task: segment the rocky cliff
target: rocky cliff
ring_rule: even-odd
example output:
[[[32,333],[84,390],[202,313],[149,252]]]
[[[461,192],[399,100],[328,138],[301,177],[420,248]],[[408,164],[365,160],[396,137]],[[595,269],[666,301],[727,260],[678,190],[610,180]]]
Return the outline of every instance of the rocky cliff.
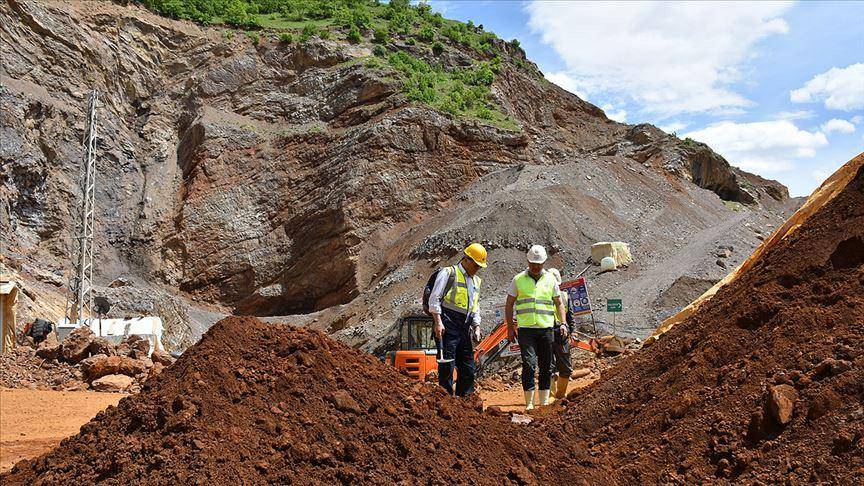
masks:
[[[197,308],[266,316],[325,311],[308,318],[333,332],[351,332],[357,343],[375,341],[392,318],[416,304],[414,295],[427,272],[472,239],[482,241],[494,252],[489,272],[490,320],[500,289],[522,264],[518,256],[533,241],[552,246],[556,264],[570,271],[581,267],[589,244],[600,239],[626,239],[643,263],[596,286],[612,293],[636,285],[640,296],[629,319],[635,335],[655,321],[654,296],[645,279],[659,279],[658,293],[687,273],[709,280],[723,276],[712,253],[723,239],[734,239],[737,257],[743,258],[757,241],[750,226],[766,230],[778,222],[788,194],[783,186],[736,169],[705,145],[678,139],[649,125],[630,126],[609,120],[600,109],[548,82],[518,47],[496,40],[497,73],[489,88],[491,105],[502,118],[494,120],[449,113],[406,96],[404,76],[381,58],[400,51],[448,71],[494,60],[492,54],[443,39],[443,53],[412,43],[407,36],[394,35],[374,54],[371,42],[315,38],[288,43],[265,30],[252,36],[236,35],[229,29],[166,19],[139,7],[100,2],[8,0],[0,5],[0,161],[0,232],[15,237],[2,243],[9,264],[32,278],[36,268],[64,280],[68,263],[86,95],[93,88],[100,90],[97,199],[98,283],[106,285],[117,277],[127,277],[139,288],[177,303],[177,343],[189,343],[212,318],[190,325]],[[723,200],[747,205],[739,213],[726,207]],[[683,261],[672,253],[696,243]]]

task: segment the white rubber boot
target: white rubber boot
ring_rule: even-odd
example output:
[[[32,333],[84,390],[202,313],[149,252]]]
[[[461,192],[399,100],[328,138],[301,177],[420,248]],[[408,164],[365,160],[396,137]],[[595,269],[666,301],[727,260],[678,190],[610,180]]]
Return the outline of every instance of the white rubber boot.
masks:
[[[539,405],[541,406],[545,406],[549,405],[549,402],[550,390],[546,389],[548,390],[540,390],[539,393]]]
[[[524,391],[524,395],[526,406],[525,411],[529,411],[534,409],[534,390],[529,390],[531,391]]]

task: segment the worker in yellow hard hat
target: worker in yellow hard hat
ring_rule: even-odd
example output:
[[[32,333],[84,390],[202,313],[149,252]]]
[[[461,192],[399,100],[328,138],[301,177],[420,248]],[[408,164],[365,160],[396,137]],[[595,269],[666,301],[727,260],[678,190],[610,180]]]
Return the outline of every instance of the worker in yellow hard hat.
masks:
[[[473,392],[476,372],[473,353],[474,343],[480,341],[480,325],[479,300],[481,280],[477,273],[482,268],[487,267],[487,251],[480,243],[473,243],[464,249],[464,255],[457,265],[441,268],[437,273],[434,284],[428,298],[428,309],[434,320],[434,329],[436,340],[440,343],[443,359],[439,360],[438,368],[439,384],[452,395],[464,396]],[[455,366],[457,377],[454,391],[453,372]]]

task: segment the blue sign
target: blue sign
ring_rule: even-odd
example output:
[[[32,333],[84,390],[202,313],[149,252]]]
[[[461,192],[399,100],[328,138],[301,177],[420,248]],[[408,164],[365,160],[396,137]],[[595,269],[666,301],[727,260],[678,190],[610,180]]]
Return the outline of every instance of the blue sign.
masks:
[[[569,309],[574,316],[588,314],[592,312],[590,303],[590,299],[587,288],[587,282],[583,276],[577,279],[565,282],[560,285],[561,290],[568,292]]]

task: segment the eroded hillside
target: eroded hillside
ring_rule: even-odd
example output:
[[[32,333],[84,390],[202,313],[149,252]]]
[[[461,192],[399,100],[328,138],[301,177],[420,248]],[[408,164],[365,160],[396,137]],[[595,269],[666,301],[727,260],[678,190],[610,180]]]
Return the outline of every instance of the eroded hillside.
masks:
[[[417,305],[418,290],[433,266],[454,256],[468,241],[480,240],[492,251],[484,313],[490,326],[507,280],[521,268],[521,253],[535,241],[553,248],[553,262],[571,274],[581,270],[591,242],[613,239],[629,241],[637,258],[633,267],[613,275],[591,276],[597,298],[625,294],[632,298],[624,314],[624,333],[640,335],[679,305],[661,295],[684,277],[712,283],[726,274],[715,253],[731,246],[728,265],[741,260],[781,218],[788,196],[785,187],[734,168],[703,144],[680,140],[649,125],[630,126],[609,120],[600,109],[546,81],[517,45],[492,37],[480,48],[442,35],[434,44],[415,41],[412,29],[379,40],[371,29],[352,42],[345,31],[290,41],[266,28],[250,35],[163,18],[140,7],[107,3],[10,0],[0,6],[0,100],[2,232],[16,236],[2,245],[9,264],[35,285],[27,304],[35,315],[39,302],[58,298],[66,278],[86,95],[94,87],[102,92],[97,203],[98,284],[124,277],[130,285],[105,291],[121,302],[117,312],[168,312],[172,343],[180,348],[194,341],[221,311],[263,316],[314,313],[307,320],[354,343],[375,347],[396,316]],[[461,107],[422,101],[409,88],[424,64],[485,94]],[[493,78],[474,73],[495,66]],[[141,307],[142,293],[157,303]]]

